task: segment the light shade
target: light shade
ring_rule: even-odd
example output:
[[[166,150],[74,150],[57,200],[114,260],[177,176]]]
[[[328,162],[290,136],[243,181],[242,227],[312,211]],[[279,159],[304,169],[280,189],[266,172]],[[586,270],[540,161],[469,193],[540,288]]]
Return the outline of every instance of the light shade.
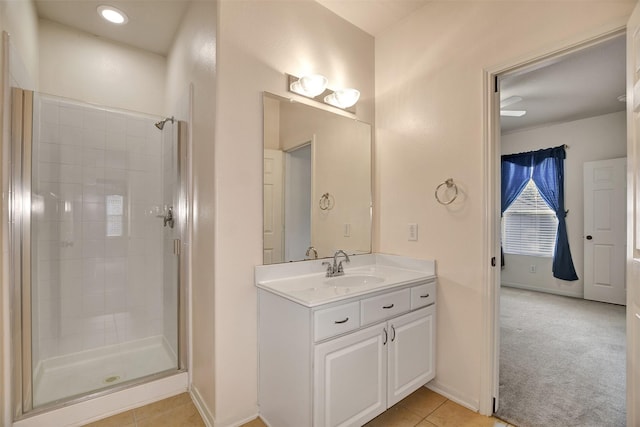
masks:
[[[100,5],[97,9],[99,15],[106,20],[112,23],[121,25],[128,23],[128,18],[126,14],[120,10],[114,7],[106,5]]]
[[[346,88],[337,90],[324,98],[324,101],[329,104],[343,109],[348,108],[356,104],[360,97],[360,93],[358,90],[350,88]]]
[[[323,93],[326,89],[328,82],[327,78],[321,75],[317,74],[307,75],[300,78],[294,82],[290,84],[290,90],[301,95],[313,98]]]

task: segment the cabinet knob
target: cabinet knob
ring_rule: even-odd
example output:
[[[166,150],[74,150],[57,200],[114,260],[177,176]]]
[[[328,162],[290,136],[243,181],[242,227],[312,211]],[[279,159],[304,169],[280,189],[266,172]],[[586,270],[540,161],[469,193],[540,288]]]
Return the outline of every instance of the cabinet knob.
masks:
[[[383,328],[384,334],[384,338],[383,345],[386,345],[388,340],[388,333],[386,329],[387,328]]]
[[[420,298],[427,298],[431,295],[428,293],[425,295],[421,295]]]
[[[391,305],[384,306],[381,308],[386,309],[390,309],[394,307],[394,304],[389,304]]]
[[[334,321],[335,324],[342,324],[346,323],[349,319],[349,317],[346,317],[344,320]]]
[[[391,327],[393,334],[391,339],[392,343],[395,339],[396,335],[395,327],[392,324]]]
[[[587,235],[586,238],[587,240],[591,240],[594,238],[590,235]]]

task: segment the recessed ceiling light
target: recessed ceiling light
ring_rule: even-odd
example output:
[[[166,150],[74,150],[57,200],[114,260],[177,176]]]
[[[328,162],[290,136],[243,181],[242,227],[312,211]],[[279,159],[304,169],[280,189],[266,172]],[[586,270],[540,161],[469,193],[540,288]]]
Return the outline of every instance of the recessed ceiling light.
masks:
[[[105,5],[100,5],[97,9],[99,15],[109,22],[120,25],[128,23],[128,18],[126,14],[120,10],[114,7]]]

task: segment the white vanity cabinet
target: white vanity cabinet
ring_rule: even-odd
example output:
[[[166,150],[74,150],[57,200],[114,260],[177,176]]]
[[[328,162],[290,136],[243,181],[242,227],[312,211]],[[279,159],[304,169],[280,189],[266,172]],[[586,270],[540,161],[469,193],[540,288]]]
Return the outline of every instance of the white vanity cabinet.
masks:
[[[259,289],[259,403],[261,416],[271,427],[314,427],[361,426],[435,377],[435,278],[423,282],[382,290],[309,308],[263,289]]]

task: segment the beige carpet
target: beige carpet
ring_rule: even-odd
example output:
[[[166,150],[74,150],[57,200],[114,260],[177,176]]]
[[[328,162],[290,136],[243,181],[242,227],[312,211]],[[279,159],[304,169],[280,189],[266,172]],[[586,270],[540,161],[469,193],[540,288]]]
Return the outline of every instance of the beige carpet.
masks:
[[[625,402],[625,307],[548,294],[503,287],[501,291],[501,335],[499,409],[496,416],[519,427],[548,427],[552,426],[609,427],[625,426],[626,421]]]

